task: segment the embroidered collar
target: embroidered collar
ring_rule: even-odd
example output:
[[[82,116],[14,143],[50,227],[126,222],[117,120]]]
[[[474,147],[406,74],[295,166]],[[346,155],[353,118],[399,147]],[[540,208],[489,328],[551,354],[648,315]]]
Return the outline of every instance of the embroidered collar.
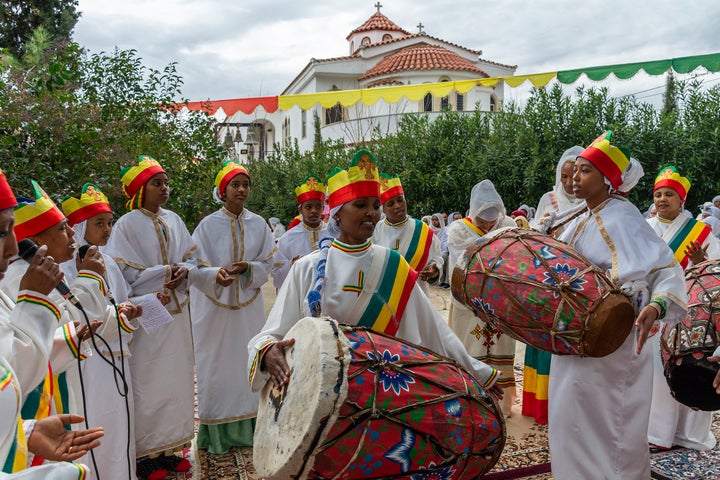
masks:
[[[406,215],[405,219],[397,223],[392,223],[385,217],[383,221],[387,225],[392,227],[397,228],[404,226],[409,221],[410,217]]]
[[[221,209],[224,214],[234,219],[238,219],[244,216],[245,211],[244,207],[240,214],[236,214],[230,211],[224,206]]]
[[[656,215],[656,217],[658,220],[660,222],[664,224],[669,224],[673,223],[674,220],[671,220],[663,218],[658,215]]]
[[[331,246],[340,250],[347,253],[361,253],[369,249],[372,244],[371,240],[369,240],[363,244],[359,245],[351,245],[343,243],[336,239],[334,239]]]

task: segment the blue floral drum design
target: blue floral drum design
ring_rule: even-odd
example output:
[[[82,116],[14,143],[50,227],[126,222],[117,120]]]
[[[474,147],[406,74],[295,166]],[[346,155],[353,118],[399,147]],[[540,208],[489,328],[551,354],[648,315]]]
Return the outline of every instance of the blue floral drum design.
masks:
[[[341,326],[350,346],[351,359],[348,374],[348,396],[340,407],[339,416],[319,450],[308,478],[365,479],[398,478],[415,480],[477,478],[487,472],[497,462],[505,443],[505,424],[499,408],[468,373],[453,361],[425,349],[390,336],[360,327]]]
[[[629,300],[616,288],[602,271],[574,249],[550,236],[525,229],[507,229],[494,236],[488,235],[469,247],[454,269],[451,285],[454,297],[469,307],[480,318],[506,334],[535,348],[555,354],[600,357],[610,354],[622,345],[632,328],[635,312]]]

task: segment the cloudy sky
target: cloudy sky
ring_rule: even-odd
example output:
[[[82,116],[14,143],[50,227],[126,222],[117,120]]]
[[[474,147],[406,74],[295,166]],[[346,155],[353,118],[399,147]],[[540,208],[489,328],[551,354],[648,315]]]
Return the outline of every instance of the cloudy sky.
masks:
[[[136,49],[146,65],[157,69],[175,61],[184,80],[183,96],[190,100],[223,99],[280,94],[311,58],[329,58],[348,54],[347,35],[375,12],[375,0],[318,0],[306,2],[290,0],[80,0],[78,9],[82,15],[75,29],[74,40],[94,53],[119,49]],[[484,59],[518,66],[517,73],[534,73],[599,65],[642,61],[720,52],[720,0],[681,2],[674,0],[500,0],[485,2],[478,0],[432,1],[424,0],[381,0],[383,14],[410,33],[417,33],[417,23],[422,22],[426,34],[472,49],[482,50]],[[660,94],[653,87],[664,84],[660,77],[646,78],[603,83],[621,94],[644,92],[645,97]],[[704,81],[720,82],[720,75],[705,76]],[[506,91],[506,98],[519,94]]]

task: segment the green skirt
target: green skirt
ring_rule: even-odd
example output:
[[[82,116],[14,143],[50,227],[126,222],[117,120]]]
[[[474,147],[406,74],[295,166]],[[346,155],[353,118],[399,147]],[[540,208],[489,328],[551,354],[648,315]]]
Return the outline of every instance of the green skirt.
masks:
[[[205,450],[212,454],[224,454],[228,452],[231,447],[252,447],[256,418],[255,417],[228,423],[209,425],[203,424],[199,424],[197,438],[197,448]]]

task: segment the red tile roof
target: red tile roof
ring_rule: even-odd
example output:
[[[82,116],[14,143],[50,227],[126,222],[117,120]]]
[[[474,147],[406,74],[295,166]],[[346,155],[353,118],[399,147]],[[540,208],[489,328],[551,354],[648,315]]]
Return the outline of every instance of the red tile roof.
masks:
[[[409,35],[410,33],[400,27],[379,12],[376,12],[363,24],[352,31],[346,38],[347,41],[353,34],[363,32],[376,30],[385,31],[394,31],[399,32],[405,35]]]
[[[363,80],[377,76],[409,71],[428,70],[444,70],[467,71],[477,73],[483,77],[488,77],[488,74],[465,58],[443,47],[421,43],[403,49],[385,58],[358,79]]]

